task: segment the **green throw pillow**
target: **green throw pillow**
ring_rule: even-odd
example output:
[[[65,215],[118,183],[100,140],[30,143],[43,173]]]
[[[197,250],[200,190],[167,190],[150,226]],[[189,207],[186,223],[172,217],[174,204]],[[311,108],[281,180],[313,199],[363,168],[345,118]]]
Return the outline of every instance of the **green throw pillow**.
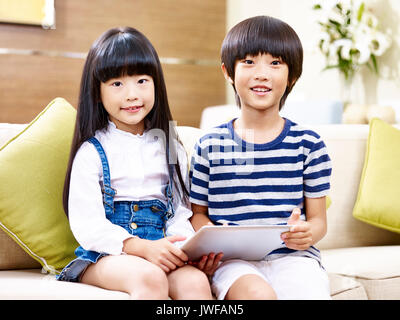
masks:
[[[0,148],[0,227],[18,243],[26,252],[40,263],[47,272],[57,273],[69,262],[75,258],[74,250],[78,245],[71,232],[68,220],[63,210],[62,201],[63,187],[76,115],[75,109],[65,100],[61,98],[56,98],[21,132]]]
[[[400,131],[390,125],[379,119],[373,119],[370,124],[370,128],[364,165],[363,169],[356,203],[353,212],[353,216],[358,219],[365,222],[381,228],[400,233]]]

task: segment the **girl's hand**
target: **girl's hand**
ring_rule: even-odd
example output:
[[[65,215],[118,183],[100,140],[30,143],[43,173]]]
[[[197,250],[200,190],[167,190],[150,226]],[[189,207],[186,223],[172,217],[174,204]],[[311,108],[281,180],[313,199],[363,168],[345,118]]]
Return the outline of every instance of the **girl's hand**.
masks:
[[[209,253],[208,257],[207,255],[203,256],[200,260],[196,261],[189,261],[188,264],[192,265],[203,271],[206,275],[211,276],[213,275],[218,267],[223,255],[222,251],[216,255],[214,254],[216,253]]]
[[[149,261],[157,265],[167,273],[179,267],[183,266],[188,259],[187,255],[179,248],[174,246],[173,243],[178,241],[182,241],[186,239],[186,238],[182,236],[174,235],[158,240],[154,241],[148,240],[150,242],[147,247],[144,253],[144,258]]]
[[[299,208],[295,208],[290,216],[287,225],[293,225],[289,232],[285,232],[281,234],[281,238],[285,243],[288,248],[296,250],[305,250],[309,248],[312,244],[313,239],[311,229],[311,225],[306,221],[301,220],[300,217],[301,212]]]
[[[176,235],[157,240],[148,240],[137,238],[132,238],[135,246],[134,251],[124,251],[130,254],[134,254],[139,256],[149,261],[158,266],[167,273],[179,267],[183,266],[188,259],[187,255],[179,248],[174,246],[173,243],[178,241],[182,241],[186,239],[186,237]]]

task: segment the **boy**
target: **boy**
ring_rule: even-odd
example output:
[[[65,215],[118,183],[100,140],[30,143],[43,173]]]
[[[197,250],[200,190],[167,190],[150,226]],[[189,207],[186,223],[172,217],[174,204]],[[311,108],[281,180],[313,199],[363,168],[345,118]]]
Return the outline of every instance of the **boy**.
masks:
[[[213,129],[199,140],[192,160],[191,175],[192,182],[190,196],[193,214],[191,221],[196,231],[207,223],[220,224],[290,224],[295,226],[289,232],[282,234],[283,246],[273,251],[262,261],[229,260],[222,263],[215,272],[212,279],[212,287],[217,299],[330,299],[328,278],[320,263],[320,252],[313,246],[326,234],[326,214],[325,199],[330,187],[331,164],[325,145],[317,134],[281,117],[279,113],[287,97],[301,74],[303,54],[301,42],[293,29],[280,20],[265,16],[258,16],[243,21],[231,29],[224,40],[221,52],[222,70],[226,79],[232,84],[241,113],[238,118]],[[212,258],[206,265],[213,265]]]

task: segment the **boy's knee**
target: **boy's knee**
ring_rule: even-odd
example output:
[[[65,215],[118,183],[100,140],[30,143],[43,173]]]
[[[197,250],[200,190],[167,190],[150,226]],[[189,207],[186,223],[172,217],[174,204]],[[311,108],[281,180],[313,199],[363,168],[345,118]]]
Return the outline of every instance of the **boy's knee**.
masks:
[[[277,296],[273,288],[263,279],[256,275],[251,274],[245,275],[236,280],[229,289],[225,298],[228,300],[235,300],[239,299],[252,300],[276,300]]]
[[[247,294],[250,300],[277,300],[277,296],[274,290],[269,286],[258,286],[256,287],[251,287],[247,289]]]

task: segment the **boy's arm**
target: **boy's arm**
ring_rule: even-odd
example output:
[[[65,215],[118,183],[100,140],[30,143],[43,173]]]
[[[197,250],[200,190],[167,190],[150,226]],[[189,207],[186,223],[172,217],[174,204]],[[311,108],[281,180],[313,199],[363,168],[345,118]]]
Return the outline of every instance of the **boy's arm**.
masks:
[[[305,197],[305,208],[307,219],[306,221],[300,219],[300,209],[294,209],[287,223],[295,226],[288,232],[282,233],[282,239],[284,240],[287,247],[296,250],[305,250],[314,245],[324,237],[327,231],[326,206],[326,197],[312,198]]]
[[[320,241],[325,235],[327,231],[326,203],[326,197],[314,198],[309,198],[305,197],[305,208],[307,217],[307,221],[311,224],[312,244],[313,245]]]
[[[192,208],[193,215],[190,219],[190,221],[195,231],[197,231],[203,226],[208,224],[212,224],[212,223],[208,216],[208,207],[206,206],[199,205],[192,203],[191,206],[191,210]]]
[[[218,267],[221,260],[223,256],[223,252],[216,253],[212,252],[207,255],[204,255],[200,260],[195,262],[191,261],[187,262],[191,265],[195,266],[209,276],[213,275]],[[195,231],[198,231],[202,226],[207,225],[213,224],[208,216],[208,207],[195,204],[192,203],[191,206],[193,213],[193,215],[190,220],[192,224]]]

